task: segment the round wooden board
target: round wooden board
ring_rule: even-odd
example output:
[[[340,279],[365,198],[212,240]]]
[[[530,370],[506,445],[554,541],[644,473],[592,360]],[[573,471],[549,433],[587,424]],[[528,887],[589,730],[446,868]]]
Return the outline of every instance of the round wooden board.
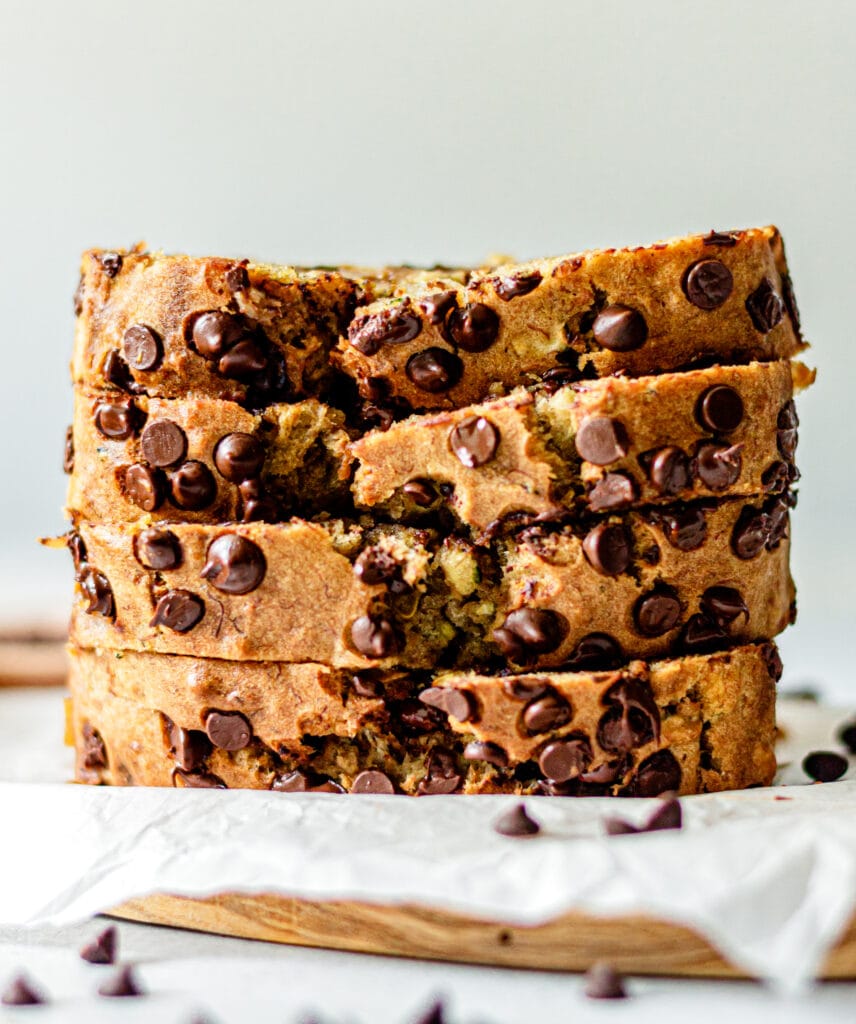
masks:
[[[685,927],[642,916],[602,917],[571,913],[541,926],[521,927],[489,922],[447,912],[414,906],[388,906],[339,901],[319,902],[276,896],[229,893],[205,899],[158,895],[130,901],[111,911],[112,916],[143,922],[274,942],[396,956],[544,970],[582,971],[598,960],[608,960],[615,968],[630,974],[736,978],[747,977],[698,934]],[[827,979],[856,979],[856,917],[829,956],[820,975]]]

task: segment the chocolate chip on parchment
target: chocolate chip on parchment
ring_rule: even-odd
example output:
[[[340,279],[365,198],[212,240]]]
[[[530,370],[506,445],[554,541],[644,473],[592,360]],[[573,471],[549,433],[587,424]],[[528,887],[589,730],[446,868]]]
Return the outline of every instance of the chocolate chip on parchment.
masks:
[[[163,352],[162,343],[158,334],[150,327],[141,323],[136,323],[129,326],[124,333],[122,343],[122,351],[129,366],[135,370],[145,372],[156,369],[162,360]]]
[[[197,460],[190,460],[178,467],[169,477],[172,501],[180,508],[187,511],[198,511],[213,503],[217,493],[217,485],[209,468],[203,463]]]
[[[350,792],[354,794],[389,795],[396,793],[393,781],[383,772],[378,770],[364,770],[355,777]]]
[[[117,276],[121,269],[123,264],[123,258],[121,254],[114,252],[102,252],[97,258],[106,276],[111,279]]]
[[[497,744],[489,741],[476,741],[469,742],[463,752],[464,759],[470,761],[484,761],[498,768],[506,768],[509,763],[508,755],[504,749]]]
[[[730,586],[718,585],[707,588],[702,595],[700,601],[700,608],[709,618],[723,628],[727,628],[741,615],[745,616],[744,622],[749,621],[749,609],[739,590]]]
[[[349,341],[352,346],[364,355],[369,356],[376,354],[383,345],[405,343],[417,337],[422,329],[422,320],[411,308],[409,301],[405,300],[401,305],[355,320],[351,324],[348,331]]]
[[[205,606],[203,600],[197,595],[185,589],[168,590],[159,600],[150,623],[150,627],[162,625],[178,633],[186,633],[195,627],[205,614]]]
[[[419,306],[425,313],[430,323],[437,325],[443,324],[449,312],[456,304],[456,292],[452,290],[447,290],[430,294],[419,300]]]
[[[459,381],[463,372],[463,365],[458,356],[448,350],[436,346],[432,346],[411,356],[408,360],[405,369],[406,376],[418,389],[431,393],[441,393],[454,387]]]
[[[745,305],[754,326],[761,334],[767,334],[781,322],[785,311],[784,302],[776,292],[771,282],[765,278],[758,287],[748,298]]]
[[[252,727],[244,715],[238,712],[225,712],[213,710],[205,716],[205,732],[212,743],[221,749],[231,752],[242,750],[248,746],[252,738]]]
[[[733,277],[729,268],[719,260],[707,258],[698,261],[690,266],[686,271],[683,282],[684,291],[689,301],[698,308],[707,311],[716,309],[726,301],[733,291]]]
[[[262,582],[265,576],[267,567],[265,558],[260,547],[251,540],[237,534],[228,533],[218,537],[209,545],[206,555],[207,561],[199,575],[223,593],[235,595],[243,595],[255,590]]]
[[[134,540],[134,554],[138,562],[146,568],[161,571],[176,569],[182,562],[182,549],[178,538],[171,530],[155,527],[143,529]]]
[[[417,787],[418,795],[446,795],[456,792],[460,787],[463,781],[463,776],[459,773],[454,754],[450,751],[442,747],[435,747],[429,752],[426,762],[426,774]]]
[[[148,422],[142,432],[140,439],[141,450],[144,457],[151,465],[163,468],[173,465],[183,460],[187,450],[187,439],[182,429],[175,422],[168,420],[156,420]]]
[[[394,626],[386,617],[379,615],[365,615],[356,619],[351,626],[351,639],[354,647],[359,653],[368,658],[379,659],[384,658],[397,652],[399,645]]]
[[[667,792],[675,792],[679,791],[682,775],[681,769],[671,750],[661,750],[654,753],[641,762],[626,791],[626,795],[641,797],[655,797]]]
[[[675,494],[691,485],[690,459],[679,447],[669,445],[652,452],[648,469],[649,478],[654,486],[660,493],[666,495]]]
[[[10,1006],[42,1005],[47,1002],[45,996],[34,987],[25,975],[20,974],[11,979],[3,991],[0,1001],[1,1005]]]
[[[140,463],[133,463],[125,469],[122,479],[122,490],[125,498],[148,513],[156,511],[162,504],[165,499],[167,488],[167,482],[162,472]]]
[[[423,703],[442,711],[451,717],[461,722],[473,721],[476,717],[476,711],[474,699],[469,692],[451,687],[442,687],[434,686],[421,692],[418,699]]]
[[[107,997],[138,997],[146,994],[139,984],[132,967],[127,965],[119,970],[113,977],[99,987],[98,991],[99,995]]]
[[[565,782],[577,777],[586,771],[592,761],[592,749],[587,737],[580,735],[569,735],[546,745],[539,755],[538,763],[545,777],[554,782]]]
[[[639,632],[645,637],[656,637],[667,633],[678,624],[681,614],[681,604],[675,591],[671,587],[660,586],[639,598],[634,609],[634,621]]]
[[[705,390],[701,395],[696,405],[695,414],[697,420],[702,427],[713,432],[724,433],[733,431],[742,421],[744,414],[744,406],[741,396],[733,387],[726,385],[716,385]]]
[[[114,926],[110,926],[98,934],[94,939],[83,946],[80,951],[80,957],[90,963],[104,965],[116,964],[118,943],[118,929]]]
[[[699,446],[695,461],[696,473],[703,484],[712,491],[722,491],[734,485],[739,478],[742,468],[742,444],[728,445],[716,443],[706,443]]]
[[[441,1000],[437,1000],[432,1004],[411,1023],[414,1024],[448,1024],[448,1019],[446,1014],[445,1003]]]
[[[832,782],[837,780],[845,774],[848,768],[848,760],[838,753],[827,751],[815,751],[810,753],[803,759],[802,766],[807,775],[816,781],[823,782]]]
[[[647,324],[642,314],[633,308],[620,304],[615,304],[607,307],[598,314],[593,323],[592,330],[595,339],[602,347],[615,352],[625,352],[639,348],[647,340],[648,334]]]
[[[221,476],[233,483],[238,483],[258,476],[264,462],[264,448],[254,436],[243,432],[235,432],[224,436],[219,440],[214,450],[214,465]]]
[[[603,961],[598,961],[586,972],[584,992],[588,999],[622,999],[627,998],[623,977],[609,964]]]
[[[604,750],[623,754],[657,739],[659,735],[660,719],[659,710],[651,694],[649,685],[640,679],[626,678],[612,685],[602,697],[602,703],[609,708],[598,724],[598,742]]]
[[[625,571],[630,564],[632,556],[632,537],[624,524],[600,523],[589,531],[583,541],[583,550],[587,559],[594,569],[604,575],[617,575]]]
[[[646,822],[637,827],[619,818],[608,818],[605,822],[605,829],[608,835],[635,834],[666,830],[682,829],[682,809],[679,801],[674,798],[669,798],[662,801],[655,811],[650,815]]]
[[[531,734],[541,734],[561,727],[569,722],[572,716],[572,708],[568,701],[562,696],[554,691],[550,691],[530,702],[523,711],[522,721],[527,731]]]
[[[501,815],[495,822],[493,828],[499,834],[508,837],[523,837],[537,835],[541,829],[539,824],[528,813],[523,803],[516,805]]]
[[[88,602],[84,611],[88,614],[95,614],[108,618],[114,618],[116,613],[114,595],[110,584],[106,576],[98,570],[90,566],[86,566],[78,575],[77,580]]]
[[[851,755],[856,755],[856,722],[850,722],[845,724],[838,730],[838,738]]]
[[[574,439],[575,447],[581,458],[598,466],[605,466],[627,454],[630,444],[626,429],[620,421],[608,416],[591,416],[584,420],[577,431]]]
[[[496,294],[504,301],[509,301],[517,297],[525,295],[533,291],[542,282],[542,273],[536,269],[528,272],[522,271],[510,276],[493,278],[492,282]]]
[[[199,355],[210,361],[217,361],[240,342],[250,336],[247,327],[242,317],[219,311],[206,311],[193,318],[190,338],[193,346]]]
[[[456,307],[451,310],[446,321],[447,329],[452,342],[465,351],[472,353],[484,352],[495,342],[499,329],[499,317],[493,309],[481,303],[472,303],[462,307]]]
[[[461,463],[468,468],[477,468],[491,461],[495,456],[500,440],[499,431],[489,420],[481,416],[472,416],[457,423],[451,430],[449,436],[450,447]]]
[[[112,440],[123,440],[129,438],[134,433],[137,421],[137,410],[132,403],[116,403],[102,402],[97,405],[94,414],[94,422],[97,429],[103,436]]]
[[[638,497],[638,490],[635,482],[627,475],[621,472],[611,472],[605,474],[588,492],[587,497],[589,508],[595,512],[626,507],[632,504]]]
[[[559,647],[567,634],[569,629],[568,622],[563,615],[550,609],[530,608],[522,608],[507,614],[502,626],[493,632],[493,638],[505,655],[513,661],[521,662],[529,660],[540,654],[549,653]]]
[[[576,646],[567,661],[566,666],[569,670],[578,671],[593,669],[607,669],[617,667],[623,663],[625,658],[621,645],[612,637],[604,633],[592,633],[583,637]]]

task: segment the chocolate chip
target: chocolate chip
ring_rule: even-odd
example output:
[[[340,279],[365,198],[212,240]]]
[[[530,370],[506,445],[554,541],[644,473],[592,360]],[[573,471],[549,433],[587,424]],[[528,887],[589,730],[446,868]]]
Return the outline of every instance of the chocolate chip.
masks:
[[[172,774],[173,787],[180,788],[223,789],[228,788],[225,782],[215,774],[203,771],[186,771],[180,768],[175,768]]]
[[[703,484],[712,491],[722,491],[734,485],[739,478],[742,468],[741,445],[727,445],[716,443],[705,443],[699,447],[695,461],[696,473]]]
[[[689,459],[681,449],[675,446],[665,446],[652,453],[648,470],[648,474],[652,483],[661,494],[675,494],[690,486],[691,477]]]
[[[122,479],[122,490],[125,497],[131,502],[147,512],[157,511],[165,499],[167,487],[166,481],[161,471],[152,469],[141,463],[133,463],[125,469]]]
[[[677,792],[680,788],[682,773],[679,764],[670,750],[659,750],[641,762],[629,786],[627,795],[642,797],[654,797],[666,792]]]
[[[696,507],[688,507],[679,510],[651,513],[649,517],[652,524],[660,527],[671,545],[681,551],[688,551],[697,549],[705,542],[707,534],[707,526],[706,519],[703,509]]]
[[[375,585],[388,582],[400,575],[402,565],[387,551],[378,547],[369,547],[362,551],[354,563],[353,571],[355,576],[366,585]]]
[[[801,335],[801,325],[799,312],[790,276],[787,274],[782,274],[782,285],[783,297],[786,309],[793,325],[794,330],[799,338]]]
[[[723,628],[730,626],[740,615],[744,615],[747,623],[749,619],[749,610],[739,590],[728,586],[719,585],[707,588],[700,599],[700,608],[709,618]]]
[[[365,615],[356,619],[351,625],[351,638],[354,648],[361,654],[368,658],[377,659],[388,657],[398,651],[399,645],[394,626],[387,618],[377,615]]]
[[[115,440],[124,440],[133,435],[137,421],[137,415],[136,410],[132,403],[122,404],[103,402],[96,407],[94,415],[94,422],[97,429],[104,437]]]
[[[160,570],[169,570],[177,568],[182,562],[182,549],[177,536],[171,530],[153,527],[143,530],[136,537],[134,541],[134,554],[138,562],[147,569]]]
[[[613,637],[603,633],[592,633],[583,637],[577,644],[566,663],[568,670],[577,671],[592,669],[605,669],[617,667],[623,663],[625,659],[624,653],[620,645]]]
[[[72,557],[74,566],[76,573],[80,571],[82,565],[86,563],[87,559],[87,553],[85,544],[80,536],[77,532],[72,530],[66,536],[66,545]]]
[[[742,560],[749,560],[759,555],[764,549],[768,541],[770,528],[770,519],[767,514],[752,507],[747,507],[742,510],[733,530],[731,540],[732,551]]]
[[[413,1024],[448,1024],[448,1020],[445,1011],[445,1007],[442,1000],[437,1000],[423,1013],[417,1019],[413,1021]]]
[[[375,678],[370,673],[357,673],[352,676],[351,681],[353,691],[357,696],[370,699],[382,697],[384,693],[384,687],[382,681]]]
[[[598,742],[603,750],[623,754],[658,739],[660,720],[659,710],[646,683],[639,679],[625,678],[611,686],[602,697],[602,703],[609,708],[598,724]]]
[[[63,469],[66,474],[72,474],[74,467],[74,452],[73,429],[70,424],[66,429],[64,446]]]
[[[771,282],[765,278],[758,287],[749,297],[746,301],[746,307],[755,328],[762,334],[766,334],[779,324],[784,315],[784,302],[776,292]]]
[[[783,673],[783,664],[777,647],[772,643],[767,643],[760,648],[760,652],[764,660],[770,676],[775,682],[779,681]]]
[[[134,380],[127,363],[117,350],[110,350],[107,355],[102,366],[102,373],[105,379],[114,386],[129,393],[137,393],[141,390]]]
[[[580,776],[580,781],[588,785],[602,787],[609,787],[622,779],[627,770],[629,760],[626,756],[602,764]]]
[[[519,272],[511,276],[493,278],[492,283],[496,293],[503,301],[509,301],[516,297],[526,295],[535,289],[542,282],[542,273],[536,269],[528,272]]]
[[[431,505],[437,499],[437,494],[433,486],[430,481],[421,479],[414,479],[404,484],[402,490],[417,506],[425,508]]]
[[[588,739],[583,736],[569,736],[546,745],[539,755],[539,765],[546,778],[554,782],[564,782],[574,778],[585,772],[592,760],[592,751]]]
[[[625,352],[639,348],[647,340],[648,334],[647,323],[640,312],[625,305],[615,304],[607,307],[598,314],[593,323],[592,330],[595,339],[602,347],[614,352]]]
[[[789,481],[790,474],[788,465],[784,462],[780,461],[772,462],[763,473],[761,478],[762,488],[765,493],[779,493],[785,489]]]
[[[803,771],[813,779],[820,782],[832,782],[842,777],[848,769],[848,762],[846,758],[835,752],[823,751],[817,751],[807,754],[802,763]]]
[[[636,834],[682,828],[682,809],[679,801],[673,798],[661,801],[659,807],[653,812],[645,823],[638,827],[617,818],[610,818],[605,821],[605,827],[608,835]]]
[[[509,837],[522,837],[535,835],[540,832],[540,826],[527,812],[525,807],[522,803],[516,805],[501,815],[495,822],[493,828],[498,834]]]
[[[784,430],[796,429],[799,425],[799,419],[794,400],[788,400],[782,407],[777,417],[777,428]]]
[[[144,324],[136,323],[128,327],[123,336],[122,347],[125,358],[130,366],[137,371],[150,371],[156,369],[162,360],[163,352],[161,339],[152,328]]]
[[[493,638],[507,657],[518,662],[530,660],[536,656],[554,651],[561,645],[569,630],[568,622],[563,615],[550,609],[530,608],[522,608],[508,614],[500,628],[494,631]]]
[[[431,393],[440,393],[451,389],[459,382],[463,371],[463,364],[455,354],[437,346],[432,346],[411,356],[408,360],[405,371],[408,378],[418,389]]]
[[[11,980],[3,991],[0,1003],[9,1006],[42,1005],[47,1002],[44,996],[36,990],[24,975],[19,974]]]
[[[242,750],[248,746],[252,737],[252,728],[245,716],[237,712],[230,712],[210,711],[205,718],[205,731],[209,739],[216,747],[231,752]]]
[[[460,788],[463,778],[458,770],[456,761],[453,753],[443,747],[435,747],[429,752],[426,762],[426,775],[420,782],[417,788],[419,795],[444,795],[454,793]]]
[[[545,371],[541,376],[544,391],[548,394],[554,394],[560,389],[579,380],[580,376],[579,370],[573,367],[558,366]]]
[[[165,467],[170,466],[184,459],[187,449],[187,440],[183,430],[175,423],[169,420],[156,420],[149,422],[143,430],[140,439],[141,450],[144,457],[149,463],[157,467]]]
[[[260,473],[265,457],[264,448],[256,438],[247,433],[236,432],[221,437],[214,450],[214,465],[221,476],[233,483],[240,483],[245,480],[256,477]]]
[[[856,722],[846,723],[846,724],[839,729],[838,736],[841,742],[852,755],[856,755]]]
[[[92,770],[106,768],[108,764],[108,758],[106,746],[100,733],[88,722],[84,722],[82,729],[82,742],[81,761],[84,768]]]
[[[786,538],[789,521],[789,504],[783,496],[767,506],[768,510],[768,534],[766,545],[768,550],[774,549],[780,541]]]
[[[233,294],[247,290],[249,287],[249,276],[246,267],[246,260],[231,266],[224,272],[224,280],[227,288]]]
[[[627,528],[622,524],[600,523],[589,531],[583,541],[583,550],[587,559],[594,569],[604,575],[614,576],[624,572],[631,563],[632,555],[632,538]]]
[[[442,711],[451,717],[461,722],[465,722],[475,720],[477,716],[473,697],[467,691],[448,687],[442,687],[434,686],[421,692],[418,699],[423,703]]]
[[[629,443],[627,432],[620,421],[608,416],[595,416],[586,418],[578,429],[574,439],[575,447],[581,458],[596,465],[605,466],[627,454]]]
[[[687,269],[683,282],[684,292],[691,303],[700,309],[708,311],[718,308],[726,301],[733,291],[733,276],[728,267],[719,260],[707,258],[696,262]]]
[[[502,680],[502,687],[505,694],[511,699],[523,702],[527,702],[550,692],[551,688],[549,681],[529,678],[524,679],[512,677]]]
[[[78,583],[89,602],[84,610],[88,614],[97,614],[107,618],[115,618],[115,603],[112,589],[105,575],[101,572],[91,567],[85,567],[78,576]]]
[[[101,996],[110,997],[138,997],[144,995],[144,991],[137,982],[133,969],[126,965],[119,970],[116,975],[100,986],[98,992]]]
[[[297,769],[289,773],[275,777],[272,781],[269,788],[273,791],[280,792],[303,792],[344,793],[346,789],[328,776],[323,775],[313,771],[305,771]]]
[[[123,257],[119,253],[113,252],[106,252],[99,254],[98,260],[106,276],[112,279],[120,272],[123,264]]]
[[[254,376],[267,368],[269,361],[268,354],[258,341],[248,338],[237,343],[219,359],[217,366],[218,372],[224,376],[234,379],[241,380]]]
[[[696,419],[702,427],[713,432],[726,433],[734,430],[742,421],[744,414],[744,406],[740,394],[733,388],[727,385],[717,385],[705,390],[700,396],[695,409]]]
[[[249,336],[242,317],[219,311],[208,311],[196,316],[192,322],[191,339],[193,346],[199,355],[210,361],[217,361],[241,341]]]
[[[523,723],[527,731],[531,734],[541,734],[561,727],[569,722],[572,716],[572,708],[566,699],[554,691],[551,691],[533,701],[526,706],[523,713]]]
[[[628,997],[624,986],[623,977],[606,962],[601,961],[596,963],[586,972],[584,992],[587,997],[593,999],[623,999]]]
[[[205,613],[205,606],[203,600],[197,595],[184,589],[174,589],[166,592],[160,599],[155,608],[154,614],[149,624],[152,627],[162,625],[178,633],[185,633],[191,630],[203,617]]]
[[[384,344],[398,344],[410,341],[419,335],[422,329],[422,320],[410,307],[409,302],[406,301],[399,306],[391,309],[385,309],[378,313],[353,321],[348,330],[349,343],[361,353],[368,356],[374,355]]]
[[[397,717],[410,733],[420,735],[442,729],[446,724],[443,714],[436,709],[423,704],[414,699],[405,699],[396,706]]]
[[[736,246],[737,242],[736,234],[712,231],[702,239],[703,244],[707,246],[726,247],[730,248]]]
[[[390,795],[395,793],[395,787],[393,782],[384,772],[377,770],[364,770],[355,777],[350,791],[355,794]]]
[[[187,730],[167,719],[167,729],[170,746],[169,750],[178,767],[185,771],[195,771],[201,768],[212,749],[212,744],[205,732],[198,730]]]
[[[118,942],[118,929],[114,926],[109,926],[80,950],[80,957],[90,963],[104,965],[115,965]]]
[[[498,768],[508,767],[509,759],[505,750],[497,744],[487,741],[471,741],[464,749],[463,755],[466,760],[473,761],[484,761]]]
[[[262,582],[266,573],[266,561],[261,549],[257,544],[240,535],[229,533],[218,537],[208,546],[206,563],[199,576],[206,579],[221,592],[234,595],[243,595],[255,590]]]
[[[425,313],[430,323],[437,325],[443,324],[449,312],[456,304],[456,291],[448,290],[427,295],[419,300],[419,306]]]
[[[705,653],[715,650],[729,640],[725,628],[706,614],[699,613],[691,616],[687,621],[681,633],[678,643],[680,649],[694,653]]]
[[[668,632],[676,626],[680,619],[681,605],[676,593],[670,588],[661,586],[640,598],[636,603],[634,610],[634,619],[637,629],[643,636],[652,637],[660,636]]]
[[[465,351],[472,353],[482,352],[492,346],[497,337],[499,329],[499,317],[493,309],[481,303],[471,303],[462,308],[456,307],[450,311],[446,322],[449,335],[453,343]]]
[[[191,511],[198,511],[210,505],[216,497],[217,485],[211,472],[205,464],[195,459],[182,464],[170,477],[170,487],[173,502],[181,509]]]
[[[794,457],[798,441],[798,433],[796,429],[779,429],[777,432],[777,445],[780,452],[787,460],[791,461]]]
[[[263,486],[259,479],[247,479],[241,481],[238,485],[241,502],[241,517],[243,522],[264,521],[275,522],[278,517],[278,510],[275,502],[270,498],[265,496]]]
[[[634,481],[626,474],[619,472],[608,473],[592,487],[587,496],[589,508],[595,512],[626,507],[638,499],[638,490]]]
[[[449,436],[450,447],[461,463],[468,468],[477,468],[491,461],[495,456],[500,440],[499,430],[488,420],[480,416],[473,416],[459,422],[451,430]]]

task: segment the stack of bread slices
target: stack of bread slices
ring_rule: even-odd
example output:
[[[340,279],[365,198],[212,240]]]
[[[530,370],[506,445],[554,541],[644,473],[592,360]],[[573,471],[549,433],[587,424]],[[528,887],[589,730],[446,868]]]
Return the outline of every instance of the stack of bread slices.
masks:
[[[780,234],[769,228],[688,237],[637,249],[608,250],[485,268],[304,269],[134,250],[84,253],[73,358],[74,420],[67,441],[69,545],[75,566],[68,729],[81,782],[387,794],[517,793],[571,796],[683,794],[769,784],[774,773],[775,685],[782,669],[773,638],[795,618],[794,590],[789,571],[789,514],[795,502],[797,422],[793,396],[813,375],[793,358],[804,348]]]

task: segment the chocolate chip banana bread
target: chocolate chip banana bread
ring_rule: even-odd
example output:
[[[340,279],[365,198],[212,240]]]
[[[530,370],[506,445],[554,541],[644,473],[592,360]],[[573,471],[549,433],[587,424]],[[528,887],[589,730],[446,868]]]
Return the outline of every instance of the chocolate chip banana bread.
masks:
[[[348,673],[317,665],[246,664],[186,657],[71,649],[71,693],[69,740],[77,747],[77,780],[92,783],[366,793],[542,793],[548,795],[657,795],[668,790],[684,794],[770,784],[774,773],[774,689],[781,666],[773,644],[652,663],[636,662],[613,672],[492,676],[461,674]]]
[[[802,350],[798,318],[779,231],[772,227],[676,239],[645,248],[597,251],[528,263],[503,265],[472,274],[464,285],[445,279],[424,283],[358,308],[336,352],[341,367],[358,381],[362,395],[374,406],[411,410],[452,409],[472,404],[535,380],[569,380],[620,373],[641,376],[708,362],[734,363],[787,359]]]

